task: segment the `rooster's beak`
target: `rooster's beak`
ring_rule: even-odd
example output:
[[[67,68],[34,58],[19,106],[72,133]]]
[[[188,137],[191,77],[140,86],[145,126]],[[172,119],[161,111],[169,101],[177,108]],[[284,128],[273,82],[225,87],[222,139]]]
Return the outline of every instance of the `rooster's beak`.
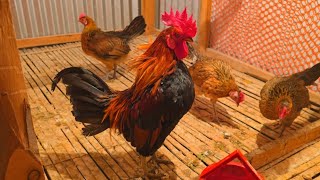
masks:
[[[185,41],[188,42],[193,42],[193,39],[191,38],[186,38]]]

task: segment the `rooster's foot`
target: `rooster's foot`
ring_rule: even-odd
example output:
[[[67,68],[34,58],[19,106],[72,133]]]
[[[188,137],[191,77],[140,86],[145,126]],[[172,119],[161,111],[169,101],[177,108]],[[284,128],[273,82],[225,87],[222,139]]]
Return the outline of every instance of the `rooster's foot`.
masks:
[[[165,165],[170,164],[174,164],[169,160],[165,160],[160,158],[164,155],[162,155],[159,157],[155,156],[157,155],[155,154],[154,153],[149,161],[151,160],[157,164],[167,164]]]
[[[167,176],[167,175],[160,172],[158,168],[158,166],[146,165],[149,163],[146,161],[146,157],[141,157],[141,162],[143,169],[143,176],[140,176],[140,178],[145,179],[161,179],[166,176]]]
[[[168,175],[161,173],[154,173],[148,172],[148,173],[144,175],[144,179],[162,179]]]

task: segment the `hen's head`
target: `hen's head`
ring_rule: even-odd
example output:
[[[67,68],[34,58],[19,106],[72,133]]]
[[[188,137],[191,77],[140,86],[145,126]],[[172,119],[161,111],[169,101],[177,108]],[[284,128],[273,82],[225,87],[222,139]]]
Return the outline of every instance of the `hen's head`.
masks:
[[[84,13],[81,13],[79,16],[78,21],[84,25],[85,26],[89,25],[95,22],[88,16]]]
[[[172,27],[165,33],[167,33],[165,37],[166,38],[166,42],[169,48],[173,50],[174,50],[176,57],[181,60],[181,59],[185,58],[188,54],[188,47],[186,42],[189,41],[193,42],[192,38],[196,35],[197,30],[196,23],[193,19],[192,15],[188,18],[186,7],[181,14],[178,10],[175,14],[171,8],[169,15],[166,11],[162,16],[162,20],[164,24]]]
[[[278,108],[278,116],[280,120],[281,120],[287,117],[291,110],[292,105],[289,101],[285,100],[284,100],[280,102]]]
[[[230,91],[229,94],[230,98],[236,102],[236,103],[238,107],[240,103],[244,101],[245,97],[244,93],[240,91]]]

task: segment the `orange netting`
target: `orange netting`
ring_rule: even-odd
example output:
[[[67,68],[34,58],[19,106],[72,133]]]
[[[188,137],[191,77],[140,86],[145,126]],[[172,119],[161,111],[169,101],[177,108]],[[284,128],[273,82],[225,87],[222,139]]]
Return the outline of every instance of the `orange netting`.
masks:
[[[213,0],[212,7],[210,48],[211,47],[225,53],[238,58],[248,63],[278,75],[287,75],[301,71],[315,64],[320,61],[320,0],[259,0],[255,1],[249,0]],[[320,91],[320,84],[318,79],[318,87],[312,86],[312,90]]]

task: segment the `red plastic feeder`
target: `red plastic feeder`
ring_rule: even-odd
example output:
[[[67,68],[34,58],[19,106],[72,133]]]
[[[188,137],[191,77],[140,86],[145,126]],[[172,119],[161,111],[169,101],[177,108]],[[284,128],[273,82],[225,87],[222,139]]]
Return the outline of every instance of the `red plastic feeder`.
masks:
[[[251,165],[244,156],[239,150],[235,150],[234,152],[230,154],[226,157],[218,162],[209,166],[203,170],[200,176],[200,180],[261,180],[263,179]],[[231,161],[237,158],[241,162]]]

